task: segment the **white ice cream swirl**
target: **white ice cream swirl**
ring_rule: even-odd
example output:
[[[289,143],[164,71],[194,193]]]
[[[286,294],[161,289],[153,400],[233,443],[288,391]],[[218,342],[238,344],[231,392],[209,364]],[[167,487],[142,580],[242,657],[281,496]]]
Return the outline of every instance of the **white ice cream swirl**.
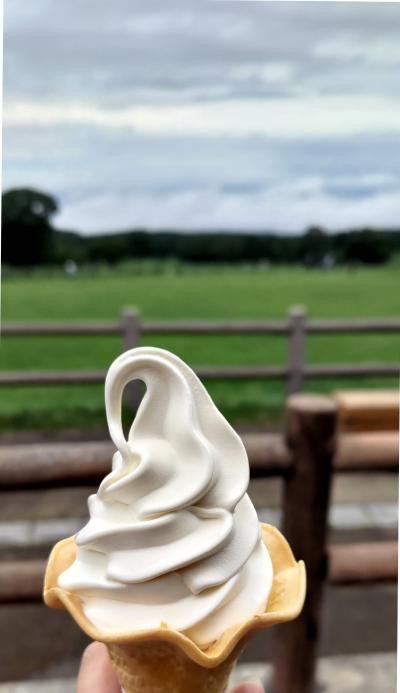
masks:
[[[215,406],[202,384],[190,368],[173,354],[160,349],[143,347],[126,352],[116,359],[108,371],[105,386],[106,413],[111,437],[117,447],[111,471],[88,501],[90,520],[76,537],[77,555],[75,562],[59,578],[60,586],[81,595],[87,617],[100,628],[112,633],[157,628],[163,623],[186,634],[203,647],[219,637],[226,629],[265,609],[272,583],[272,569],[269,555],[260,538],[259,525],[255,510],[246,492],[249,479],[249,467],[243,443]],[[145,382],[146,391],[126,441],[122,428],[121,417],[122,392],[127,383],[135,378]]]

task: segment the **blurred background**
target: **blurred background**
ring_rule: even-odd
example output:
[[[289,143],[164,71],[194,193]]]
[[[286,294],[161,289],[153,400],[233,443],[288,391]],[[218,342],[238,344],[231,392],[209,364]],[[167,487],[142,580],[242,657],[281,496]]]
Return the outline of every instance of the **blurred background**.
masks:
[[[361,449],[375,449],[380,467],[366,469],[362,452],[357,474],[334,475],[329,521],[330,539],[339,543],[389,542],[393,551],[397,528],[397,484],[392,475],[398,409],[400,220],[399,6],[395,3],[222,2],[99,0],[37,1],[5,0],[2,237],[2,333],[0,377],[0,461],[4,468],[0,530],[0,551],[7,568],[28,558],[37,578],[51,543],[82,526],[93,468],[82,485],[70,477],[53,489],[50,475],[40,484],[25,459],[58,461],[108,452],[102,383],[105,369],[122,348],[147,343],[169,348],[199,370],[219,408],[257,451],[282,441],[286,395],[304,391],[333,396],[338,408],[338,426],[350,435],[377,432]],[[394,687],[396,596],[391,552],[390,570],[356,585],[328,584],[323,608],[319,678],[326,691],[393,691]],[[66,616],[48,612],[32,598],[8,595],[0,609],[2,625],[13,623],[0,667],[4,681],[39,679],[40,690],[70,689],[84,639]],[[280,522],[283,481],[267,476],[252,482],[251,491],[261,518]],[[268,679],[272,645],[268,636],[259,636],[245,661]],[[45,638],[31,643],[38,617],[42,620]],[[9,476],[18,458],[22,471],[19,481]],[[21,662],[17,644],[26,639],[27,656]],[[124,410],[127,423],[132,417],[132,397]]]

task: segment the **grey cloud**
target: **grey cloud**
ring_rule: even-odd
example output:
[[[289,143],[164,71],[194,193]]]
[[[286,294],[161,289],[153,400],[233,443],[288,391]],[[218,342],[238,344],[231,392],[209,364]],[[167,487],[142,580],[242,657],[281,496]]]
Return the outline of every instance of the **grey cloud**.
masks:
[[[152,100],[171,100],[241,96],[264,98],[284,94],[354,91],[399,92],[396,64],[383,73],[370,65],[367,72],[363,57],[343,62],[340,55],[316,56],[317,47],[340,36],[355,38],[365,46],[376,39],[398,41],[400,9],[396,4],[322,3],[267,3],[160,1],[146,2],[75,0],[64,3],[53,0],[35,0],[34,9],[23,0],[7,0],[5,18],[5,99],[36,97],[104,104],[110,107]],[[271,63],[287,65],[291,71],[290,79],[271,82],[263,76],[263,69]],[[247,77],[240,76],[237,68],[249,67]]]
[[[28,131],[23,128],[8,128],[4,134],[4,185],[32,184],[59,192],[62,203],[68,204],[72,200],[106,192],[114,189],[126,195],[133,191],[169,194],[173,191],[215,189],[223,194],[269,188],[279,181],[319,180],[333,195],[357,187],[361,178],[366,179],[365,187],[372,186],[384,190],[400,184],[400,151],[396,136],[379,136],[337,137],[332,140],[316,139],[309,141],[257,137],[235,138],[146,137],[122,130],[103,130],[89,127],[76,129],[72,127],[42,128],[35,127]]]

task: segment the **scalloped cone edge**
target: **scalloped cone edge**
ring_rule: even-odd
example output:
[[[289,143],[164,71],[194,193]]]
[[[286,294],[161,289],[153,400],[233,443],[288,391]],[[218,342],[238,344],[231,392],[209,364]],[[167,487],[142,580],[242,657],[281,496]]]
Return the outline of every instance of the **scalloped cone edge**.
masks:
[[[292,620],[298,616],[303,606],[306,592],[306,575],[303,561],[296,562],[288,543],[280,532],[271,525],[261,524],[262,539],[269,552],[272,561],[274,574],[272,587],[266,611],[253,617],[239,625],[228,629],[221,637],[203,650],[187,636],[166,626],[151,630],[133,630],[129,632],[114,633],[110,634],[97,628],[85,615],[81,601],[78,595],[64,590],[58,586],[58,578],[75,560],[76,550],[75,537],[70,537],[59,542],[54,546],[48,561],[45,577],[43,594],[46,605],[53,608],[66,609],[85,633],[93,639],[111,645],[129,645],[161,642],[165,642],[175,646],[194,662],[202,667],[211,668],[221,665],[229,656],[242,649],[247,639],[254,633],[263,628]]]

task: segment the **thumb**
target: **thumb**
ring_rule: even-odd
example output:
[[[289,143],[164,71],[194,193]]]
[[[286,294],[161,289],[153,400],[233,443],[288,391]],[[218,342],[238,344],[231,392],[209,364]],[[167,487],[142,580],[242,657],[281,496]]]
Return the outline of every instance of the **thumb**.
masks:
[[[94,642],[87,647],[82,657],[77,684],[77,693],[120,693],[120,688],[109,658],[106,646],[98,642]]]

